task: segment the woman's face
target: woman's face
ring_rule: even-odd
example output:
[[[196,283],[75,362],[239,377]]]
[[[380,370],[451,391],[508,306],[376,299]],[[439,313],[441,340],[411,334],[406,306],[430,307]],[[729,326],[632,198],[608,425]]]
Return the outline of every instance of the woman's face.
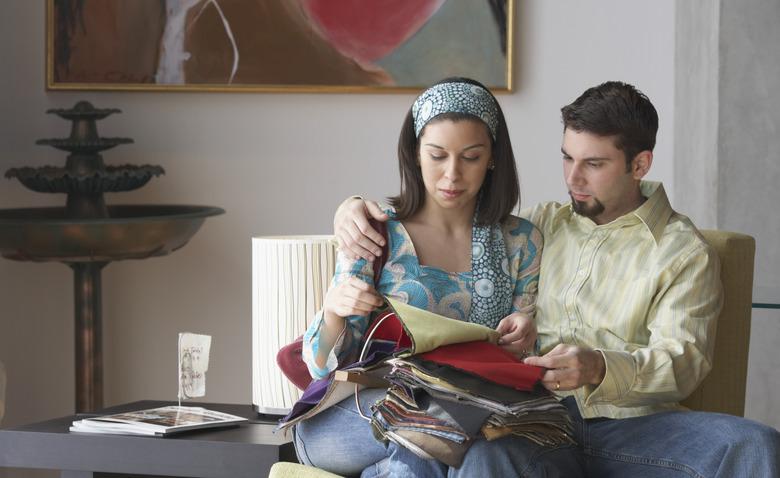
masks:
[[[485,124],[477,120],[462,120],[458,121],[446,120],[434,121],[425,126],[420,137],[419,160],[426,192],[426,199],[444,209],[458,209],[474,205],[492,159],[491,139]]]

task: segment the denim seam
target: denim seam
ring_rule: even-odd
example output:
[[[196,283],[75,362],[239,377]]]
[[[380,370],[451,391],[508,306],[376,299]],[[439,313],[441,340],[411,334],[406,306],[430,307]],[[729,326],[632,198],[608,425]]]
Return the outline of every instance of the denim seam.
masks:
[[[620,454],[588,447],[583,450],[586,455],[622,462],[652,466],[676,470],[685,473],[694,478],[707,478],[688,466],[683,464],[676,463],[671,461],[657,458],[650,458],[639,456],[624,454]]]
[[[292,427],[293,437],[294,450],[296,451],[296,456],[299,462],[309,466],[313,466],[311,460],[306,452],[305,445],[303,441],[296,432],[295,427]]]

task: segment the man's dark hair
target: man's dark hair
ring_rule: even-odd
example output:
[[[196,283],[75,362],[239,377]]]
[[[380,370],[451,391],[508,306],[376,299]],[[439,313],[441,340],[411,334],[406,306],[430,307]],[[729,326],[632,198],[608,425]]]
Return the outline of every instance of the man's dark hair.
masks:
[[[652,151],[655,145],[658,126],[658,116],[656,110],[646,95],[631,85],[617,81],[610,81],[588,89],[572,103],[561,108],[564,131],[568,128],[578,132],[586,132],[601,136],[615,136],[615,147],[624,152],[628,171],[633,159],[641,152],[647,150]]]
[[[498,122],[495,141],[487,132],[492,141],[492,157],[494,169],[488,170],[479,193],[480,197],[479,210],[477,214],[477,224],[482,225],[496,224],[505,221],[520,201],[519,183],[515,161],[506,122],[502,111],[497,101]],[[397,219],[401,220],[411,217],[423,206],[426,196],[426,192],[418,160],[420,143],[414,129],[414,119],[410,108],[403,123],[398,143],[398,154],[401,190],[397,196],[388,198],[389,203],[395,208]],[[447,120],[456,122],[466,120],[483,122],[478,117],[461,113],[446,113],[437,116],[426,124],[431,124],[438,121]],[[442,80],[436,84],[457,82],[472,84],[483,88],[492,96],[487,87],[477,81],[467,78],[453,77]],[[420,133],[421,138],[425,128]]]

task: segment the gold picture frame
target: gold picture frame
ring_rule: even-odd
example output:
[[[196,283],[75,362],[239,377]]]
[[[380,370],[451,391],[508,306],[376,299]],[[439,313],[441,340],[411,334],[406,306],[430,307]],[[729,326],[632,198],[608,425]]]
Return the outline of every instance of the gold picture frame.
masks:
[[[512,91],[513,51],[515,0],[399,0],[378,2],[358,0],[47,0],[46,57],[47,90],[64,90],[368,93],[417,91],[447,76],[467,76],[481,81],[495,91]]]

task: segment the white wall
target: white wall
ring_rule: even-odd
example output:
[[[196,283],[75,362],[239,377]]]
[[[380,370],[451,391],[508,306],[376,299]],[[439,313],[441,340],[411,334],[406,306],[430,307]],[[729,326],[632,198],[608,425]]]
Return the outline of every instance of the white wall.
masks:
[[[676,160],[674,164],[675,192],[678,198],[685,201],[685,212],[699,228],[717,229],[718,225],[717,197],[718,193],[718,136],[719,88],[720,3],[709,0],[692,0],[676,3],[675,80],[675,133],[674,152]]]
[[[355,192],[379,198],[394,193],[398,186],[394,152],[400,123],[414,96],[406,94],[346,95],[45,92],[44,87],[44,2],[9,0],[0,16],[0,168],[64,163],[64,154],[32,144],[36,138],[67,136],[67,123],[42,113],[49,107],[70,107],[79,99],[88,99],[100,107],[118,107],[124,111],[99,123],[101,135],[133,137],[136,143],[106,152],[105,160],[112,165],[125,162],[161,164],[168,173],[137,192],[107,196],[109,203],[198,203],[222,206],[228,214],[207,220],[203,228],[186,247],[167,257],[110,264],[103,272],[106,404],[149,398],[173,399],[176,392],[175,334],[183,330],[213,335],[207,401],[250,403],[251,357],[250,237],[254,234],[319,233],[330,231],[331,214],[340,199]],[[660,114],[661,126],[651,178],[664,181],[672,195],[674,8],[672,0],[649,2],[634,0],[518,1],[516,45],[516,92],[498,98],[505,109],[521,174],[524,204],[565,197],[560,171],[560,107],[576,98],[586,87],[617,78],[635,84],[652,99]],[[73,410],[73,312],[71,272],[64,265],[19,263],[0,259],[0,357],[8,370],[7,426],[69,413]],[[1,180],[0,208],[64,203],[64,197],[31,193],[16,182]]]

